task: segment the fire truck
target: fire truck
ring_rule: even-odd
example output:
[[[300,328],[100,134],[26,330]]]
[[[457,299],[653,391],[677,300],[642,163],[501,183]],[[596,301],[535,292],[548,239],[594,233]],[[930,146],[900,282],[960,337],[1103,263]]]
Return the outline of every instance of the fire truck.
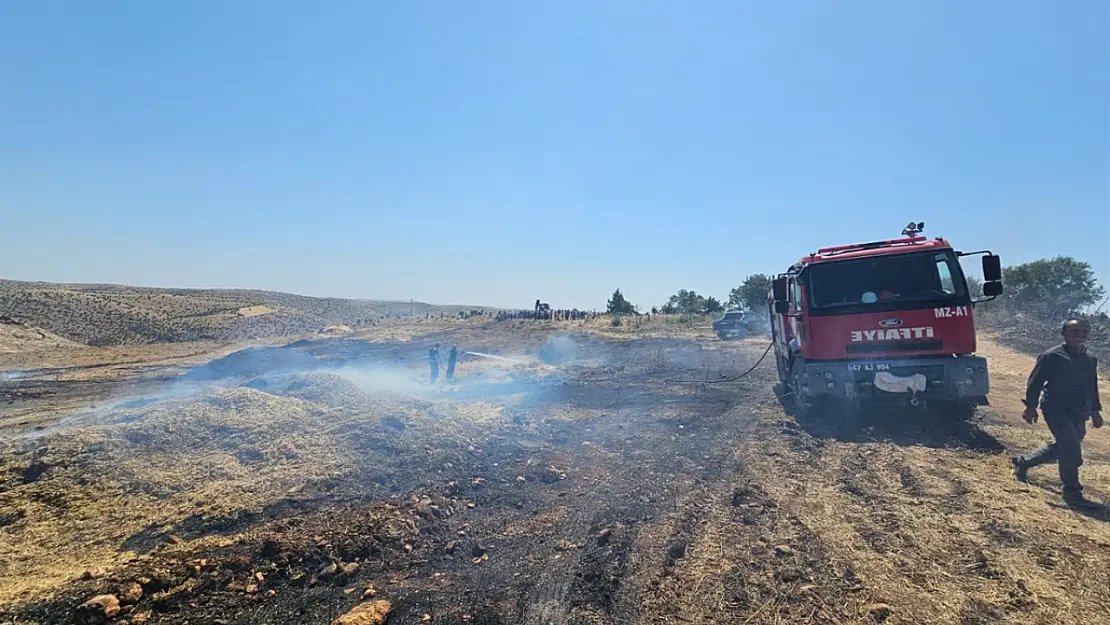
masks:
[[[944,238],[929,239],[923,235],[924,222],[910,223],[897,239],[822,248],[804,257],[773,279],[769,305],[778,375],[787,406],[798,419],[809,416],[816,408],[830,415],[857,411],[867,405],[898,405],[933,408],[958,418],[970,418],[977,406],[985,403],[989,388],[987,360],[976,354],[976,336],[972,307],[1002,294],[1000,258],[989,251],[958,252]],[[973,299],[959,261],[960,257],[982,255],[983,295]]]

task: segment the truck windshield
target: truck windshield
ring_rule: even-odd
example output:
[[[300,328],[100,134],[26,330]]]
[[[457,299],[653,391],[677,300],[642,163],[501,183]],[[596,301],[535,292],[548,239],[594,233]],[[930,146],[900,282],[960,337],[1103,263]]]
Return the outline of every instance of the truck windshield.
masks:
[[[810,291],[810,307],[817,308],[855,307],[863,305],[922,302],[961,298],[966,295],[965,283],[954,254],[950,252],[926,252],[881,256],[816,264],[807,269]]]

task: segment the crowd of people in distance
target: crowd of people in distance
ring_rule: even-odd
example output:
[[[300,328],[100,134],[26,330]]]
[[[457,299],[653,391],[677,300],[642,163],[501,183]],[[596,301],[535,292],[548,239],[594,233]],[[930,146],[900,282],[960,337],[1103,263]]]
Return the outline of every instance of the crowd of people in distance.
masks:
[[[579,320],[594,319],[603,314],[596,310],[562,309],[557,309],[539,310],[533,309],[531,310],[505,310],[499,311],[495,317],[497,321],[524,319],[563,320]]]

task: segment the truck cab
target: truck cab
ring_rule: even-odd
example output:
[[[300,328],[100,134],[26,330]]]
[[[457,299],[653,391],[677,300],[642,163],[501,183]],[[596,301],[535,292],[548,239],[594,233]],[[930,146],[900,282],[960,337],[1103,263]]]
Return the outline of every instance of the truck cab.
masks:
[[[919,234],[924,223],[910,225],[900,239],[823,248],[800,259],[774,280],[768,304],[780,384],[788,391],[796,415],[804,415],[815,405],[905,404],[912,406],[938,405],[955,414],[969,416],[990,391],[986,359],[977,354],[973,298],[958,259],[965,254],[957,251],[943,238],[927,239]],[[984,254],[984,293],[989,299],[1002,293],[1000,259],[986,250],[970,254]]]

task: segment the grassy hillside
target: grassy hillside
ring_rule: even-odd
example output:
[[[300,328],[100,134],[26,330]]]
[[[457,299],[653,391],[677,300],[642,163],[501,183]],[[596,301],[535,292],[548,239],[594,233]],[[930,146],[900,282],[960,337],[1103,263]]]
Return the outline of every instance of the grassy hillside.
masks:
[[[379,322],[382,318],[410,314],[410,303],[309,297],[277,292],[235,289],[169,289],[110,285],[64,284],[0,280],[0,323],[11,326],[34,327],[76,342],[98,346],[198,340],[232,340],[313,332],[337,324],[359,327]],[[447,313],[453,314],[470,306],[437,306],[417,302],[411,308],[415,315]]]

